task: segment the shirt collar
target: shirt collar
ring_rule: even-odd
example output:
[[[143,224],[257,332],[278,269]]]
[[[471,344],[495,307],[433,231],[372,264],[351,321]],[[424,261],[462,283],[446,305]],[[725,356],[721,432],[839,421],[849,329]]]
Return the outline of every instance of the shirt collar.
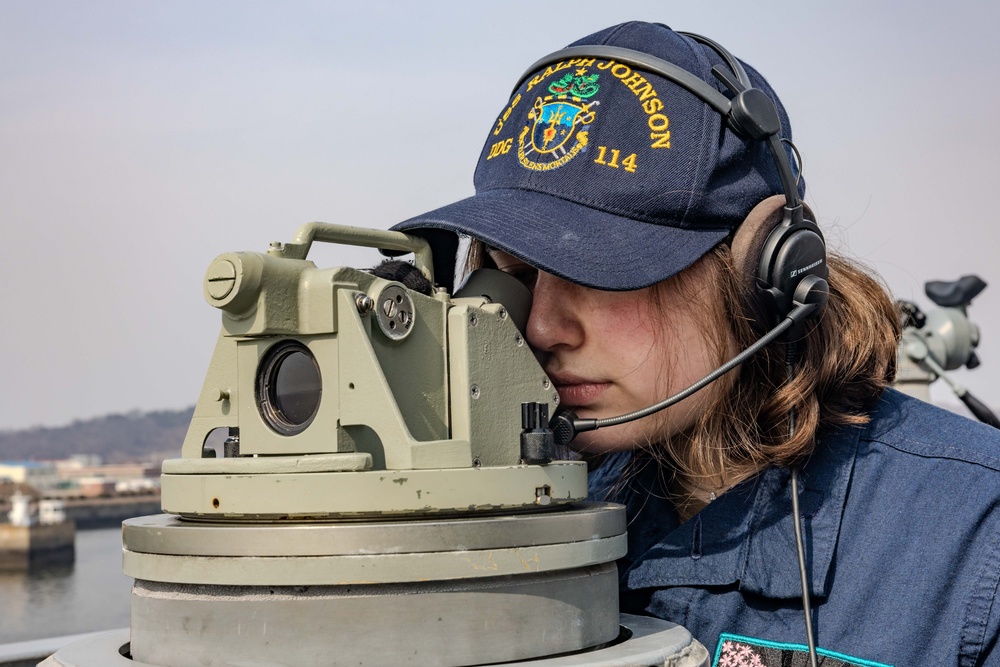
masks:
[[[685,523],[672,529],[650,548],[638,556],[623,576],[629,589],[679,586],[721,586],[738,584],[741,591],[773,598],[798,598],[801,590],[790,498],[790,470],[782,468],[771,468],[729,490]],[[800,474],[800,510],[803,516],[807,569],[812,597],[825,597],[829,588],[831,566],[840,528],[848,486],[862,429],[846,427],[825,436]]]

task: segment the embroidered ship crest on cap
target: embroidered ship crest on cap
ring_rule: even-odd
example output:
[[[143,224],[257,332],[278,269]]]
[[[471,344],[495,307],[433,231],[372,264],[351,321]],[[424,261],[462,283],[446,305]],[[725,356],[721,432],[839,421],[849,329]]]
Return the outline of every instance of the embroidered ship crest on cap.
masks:
[[[586,129],[596,117],[596,111],[599,101],[590,99],[599,91],[598,74],[586,75],[586,68],[580,68],[573,74],[568,73],[559,80],[549,85],[548,90],[552,94],[537,98],[528,114],[528,120],[534,122],[530,125],[525,125],[518,138],[518,159],[523,167],[537,171],[548,171],[562,166],[586,149],[588,138]]]

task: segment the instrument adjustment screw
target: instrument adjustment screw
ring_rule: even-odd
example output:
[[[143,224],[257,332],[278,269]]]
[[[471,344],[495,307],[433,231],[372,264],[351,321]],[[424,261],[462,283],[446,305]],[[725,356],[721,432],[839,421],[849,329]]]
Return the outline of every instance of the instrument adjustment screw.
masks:
[[[230,260],[221,260],[212,265],[206,277],[207,289],[208,294],[215,300],[219,300],[223,299],[231,293],[235,285],[237,274],[236,268]]]
[[[359,293],[355,295],[355,303],[359,313],[362,314],[366,314],[374,309],[374,300],[366,294]]]

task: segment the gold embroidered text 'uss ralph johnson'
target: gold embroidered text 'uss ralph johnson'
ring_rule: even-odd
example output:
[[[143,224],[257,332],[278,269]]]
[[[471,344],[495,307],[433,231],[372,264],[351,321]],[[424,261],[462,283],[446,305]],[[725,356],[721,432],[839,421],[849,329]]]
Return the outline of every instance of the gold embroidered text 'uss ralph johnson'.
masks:
[[[601,61],[594,59],[570,59],[553,65],[531,79],[528,84],[526,91],[530,90],[553,74],[572,67],[595,67],[599,70],[607,71],[632,91],[639,100],[647,117],[652,148],[670,148],[669,118],[662,111],[664,106],[651,82],[628,66],[613,60]],[[505,121],[511,109],[520,101],[520,94],[506,111],[502,118]],[[502,122],[499,122],[494,134],[498,134],[502,126]]]

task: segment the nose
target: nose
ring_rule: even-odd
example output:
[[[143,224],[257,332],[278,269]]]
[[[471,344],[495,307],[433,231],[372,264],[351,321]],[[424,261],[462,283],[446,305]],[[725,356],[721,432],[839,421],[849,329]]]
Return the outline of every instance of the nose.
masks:
[[[583,344],[585,331],[583,322],[579,316],[580,301],[576,294],[581,288],[550,274],[539,271],[533,290],[533,300],[525,334],[529,344],[536,352],[555,352],[562,349],[573,349]]]

